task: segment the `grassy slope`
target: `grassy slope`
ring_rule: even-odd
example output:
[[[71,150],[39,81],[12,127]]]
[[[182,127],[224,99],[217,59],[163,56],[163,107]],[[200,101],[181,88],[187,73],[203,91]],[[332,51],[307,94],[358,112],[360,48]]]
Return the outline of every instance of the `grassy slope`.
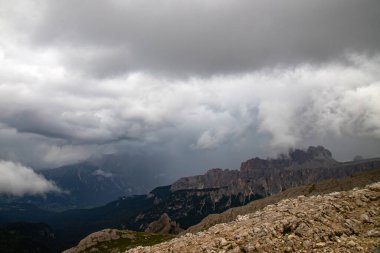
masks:
[[[129,249],[139,246],[149,246],[163,242],[175,237],[172,235],[155,234],[142,232],[126,231],[122,232],[130,234],[129,238],[122,238],[99,242],[83,250],[77,250],[78,253],[101,252],[107,253],[124,252]]]
[[[182,233],[195,233],[206,229],[216,224],[221,223],[229,222],[235,219],[238,215],[242,215],[254,212],[265,207],[265,206],[276,203],[285,198],[293,198],[302,195],[308,196],[309,195],[315,195],[338,191],[349,190],[355,187],[361,187],[374,182],[380,181],[380,168],[367,172],[354,174],[350,177],[323,181],[319,183],[301,186],[289,189],[277,194],[258,200],[251,202],[244,206],[229,209],[221,214],[212,214],[203,219],[201,222],[196,225],[190,227]]]

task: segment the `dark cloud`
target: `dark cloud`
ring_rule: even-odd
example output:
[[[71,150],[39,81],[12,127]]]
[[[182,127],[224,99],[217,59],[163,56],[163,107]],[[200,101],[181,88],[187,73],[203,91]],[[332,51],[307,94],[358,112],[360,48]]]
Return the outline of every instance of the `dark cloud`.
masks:
[[[379,57],[370,58],[359,56],[351,56],[350,65],[333,63],[323,66],[301,65],[294,69],[275,69],[271,71],[259,71],[244,75],[222,76],[210,78],[181,81],[171,81],[143,74],[138,74],[123,78],[92,83],[92,94],[87,97],[86,88],[81,92],[70,91],[61,82],[53,83],[31,84],[30,88],[9,87],[2,92],[0,117],[6,129],[11,127],[21,134],[36,134],[46,139],[39,139],[42,143],[50,139],[50,144],[42,150],[49,150],[47,161],[62,161],[61,155],[70,161],[74,158],[79,158],[77,151],[85,158],[92,151],[102,152],[102,146],[110,147],[120,142],[129,143],[113,151],[135,149],[153,149],[157,147],[168,151],[200,154],[199,150],[217,150],[224,146],[234,145],[238,153],[245,149],[254,149],[263,145],[263,139],[258,143],[237,144],[254,137],[259,140],[259,135],[267,136],[265,149],[279,151],[305,143],[306,139],[319,141],[320,136],[336,135],[346,139],[347,136],[380,139],[379,98],[380,90],[378,69],[380,65]],[[35,98],[31,102],[10,105],[6,99],[12,94],[15,101],[23,101],[24,95],[14,92],[24,89],[28,96]],[[178,146],[188,147],[181,151]],[[62,91],[66,94],[62,100]],[[58,145],[65,148],[53,148]],[[94,149],[93,145],[100,147]]]
[[[379,51],[380,2],[376,0],[357,1],[353,0],[329,0],[315,1],[307,0],[273,1],[243,1],[231,2],[209,1],[193,1],[189,2],[164,0],[166,1],[142,1],[138,3],[130,1],[61,1],[47,2],[47,6],[34,35],[35,43],[62,48],[65,52],[64,60],[67,67],[85,72],[92,76],[100,76],[105,77],[137,71],[184,76],[240,73],[275,65],[295,65],[301,62],[323,62],[333,60],[347,52],[366,52],[371,53]]]
[[[10,127],[17,129],[21,133],[25,132],[28,133],[40,134],[41,135],[52,138],[70,139],[70,133],[56,120],[52,120],[53,118],[51,116],[38,114],[38,111],[22,111],[14,113],[10,116],[8,122],[6,121]]]

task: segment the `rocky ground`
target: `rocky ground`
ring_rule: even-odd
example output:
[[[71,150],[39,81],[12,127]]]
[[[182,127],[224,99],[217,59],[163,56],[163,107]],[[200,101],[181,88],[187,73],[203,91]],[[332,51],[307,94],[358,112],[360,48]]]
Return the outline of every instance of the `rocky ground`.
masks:
[[[328,194],[307,197],[301,196],[291,199],[284,199],[276,204],[270,205],[259,211],[238,217],[235,221],[216,225],[207,230],[194,234],[188,233],[173,240],[149,247],[139,247],[125,251],[130,253],[143,252],[243,252],[379,252],[380,246],[380,181],[361,189],[357,188],[349,191],[336,192]]]

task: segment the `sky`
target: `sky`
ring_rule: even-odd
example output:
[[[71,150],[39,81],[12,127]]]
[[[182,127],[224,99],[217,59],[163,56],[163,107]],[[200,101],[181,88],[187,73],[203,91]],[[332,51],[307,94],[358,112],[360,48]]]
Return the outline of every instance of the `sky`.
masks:
[[[339,161],[351,160],[356,154],[365,157],[380,156],[380,0],[289,0],[189,1],[175,0],[137,1],[105,0],[61,1],[35,0],[0,0],[0,154],[1,166],[14,173],[20,166],[27,170],[53,168],[104,154],[121,153],[143,157],[160,157],[175,175],[193,175],[213,167],[238,168],[241,162],[255,156],[272,157],[291,148],[304,148],[310,145],[325,145]],[[46,189],[55,190],[54,185],[47,184]]]

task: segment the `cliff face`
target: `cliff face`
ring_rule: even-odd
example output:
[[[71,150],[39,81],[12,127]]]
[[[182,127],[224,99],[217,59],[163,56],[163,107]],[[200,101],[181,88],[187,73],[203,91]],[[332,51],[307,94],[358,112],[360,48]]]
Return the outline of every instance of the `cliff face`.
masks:
[[[171,190],[174,191],[184,189],[198,189],[217,188],[224,187],[229,185],[235,180],[239,179],[239,171],[233,170],[215,168],[207,171],[205,175],[201,175],[190,177],[181,178],[171,185]]]
[[[127,251],[128,253],[153,252],[227,252],[235,253],[244,252],[378,252],[380,245],[380,183],[374,183],[362,189],[356,188],[350,191],[335,192],[330,194],[307,197],[302,196],[292,199],[285,199],[275,204],[267,206],[262,210],[242,216],[238,216],[236,220],[232,222],[219,224],[196,234],[188,234],[164,243],[149,247],[138,247]]]
[[[325,179],[336,178],[340,178],[351,175],[353,173],[375,168],[380,166],[380,159],[363,160],[358,162],[340,163],[334,160],[330,151],[320,146],[316,147],[309,147],[306,151],[297,149],[290,151],[288,155],[282,155],[277,159],[264,159],[256,158],[248,160],[242,163],[239,171],[215,169],[208,171],[205,175],[183,178],[172,184],[171,189],[174,192],[180,190],[213,188],[228,187],[230,194],[245,193],[256,195],[265,196],[271,195],[292,187],[310,183],[318,182]]]
[[[134,230],[144,231],[151,223],[159,219],[162,214],[166,213],[170,219],[174,221],[183,229],[198,223],[206,216],[212,213],[219,213],[231,207],[239,206],[243,203],[247,203],[253,199],[245,199],[245,197],[242,193],[230,194],[230,189],[226,187],[212,189],[190,190],[180,190],[173,192],[171,192],[168,186],[166,195],[161,194],[160,198],[152,193],[148,199],[153,205],[146,209],[141,211],[136,217],[128,221],[127,227]]]

